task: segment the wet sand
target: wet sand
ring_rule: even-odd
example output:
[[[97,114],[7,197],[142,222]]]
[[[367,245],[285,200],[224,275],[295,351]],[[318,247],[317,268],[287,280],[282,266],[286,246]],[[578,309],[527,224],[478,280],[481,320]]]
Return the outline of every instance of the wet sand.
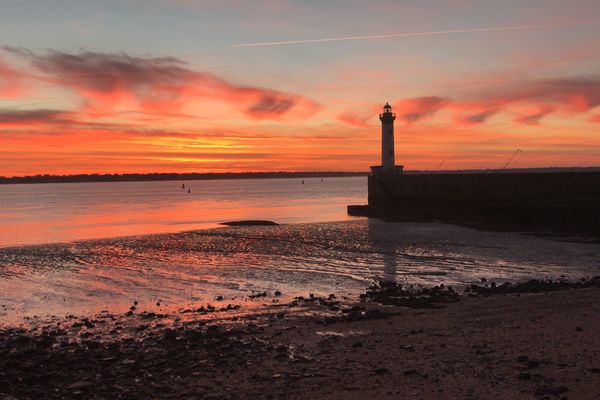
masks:
[[[600,244],[568,242],[513,233],[486,232],[452,225],[433,223],[391,223],[371,219],[341,222],[231,227],[197,231],[148,235],[0,249],[0,326],[20,324],[23,318],[94,314],[105,309],[115,313],[125,313],[135,299],[144,309],[158,313],[170,313],[195,304],[210,302],[221,294],[228,302],[239,304],[247,312],[252,305],[241,301],[255,292],[282,292],[280,303],[312,292],[317,296],[326,296],[331,293],[357,298],[375,279],[430,286],[442,284],[458,287],[478,282],[483,277],[500,281],[518,282],[533,278],[558,278],[577,279],[598,274],[600,270]],[[158,302],[162,305],[149,308]]]
[[[239,316],[224,307],[221,319],[206,320],[207,309],[166,316],[136,310],[124,315],[101,314],[91,319],[69,318],[40,325],[34,329],[5,329],[0,334],[0,399],[76,398],[261,399],[365,399],[374,398],[461,399],[503,398],[518,399],[600,399],[600,348],[597,341],[600,328],[600,289],[597,281],[592,287],[548,291],[540,285],[541,293],[518,293],[470,296],[435,295],[436,301],[407,303],[410,307],[377,303],[369,297],[355,305],[341,303],[334,297],[297,299],[289,304],[274,306],[262,314]]]

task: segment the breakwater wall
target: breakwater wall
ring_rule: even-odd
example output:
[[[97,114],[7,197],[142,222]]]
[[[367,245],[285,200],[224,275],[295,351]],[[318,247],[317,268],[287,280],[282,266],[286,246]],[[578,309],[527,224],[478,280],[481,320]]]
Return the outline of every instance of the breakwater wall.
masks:
[[[549,230],[590,233],[600,236],[600,172],[557,172],[535,173],[512,173],[492,172],[490,173],[417,174],[369,176],[369,214],[406,220],[419,220],[428,219],[514,230]]]

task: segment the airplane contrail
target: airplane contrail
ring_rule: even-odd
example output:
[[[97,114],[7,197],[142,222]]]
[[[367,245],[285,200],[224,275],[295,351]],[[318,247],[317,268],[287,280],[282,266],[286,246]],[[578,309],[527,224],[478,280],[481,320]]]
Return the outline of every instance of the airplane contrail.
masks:
[[[591,23],[585,22],[578,23],[548,24],[496,27],[491,27],[464,29],[445,30],[439,31],[417,32],[411,32],[390,34],[338,37],[284,41],[266,42],[231,44],[230,47],[248,47],[271,46],[305,44],[342,41],[359,40],[366,40],[392,38],[427,36],[463,33],[488,32],[514,31],[523,30],[545,29],[581,25],[588,25]]]

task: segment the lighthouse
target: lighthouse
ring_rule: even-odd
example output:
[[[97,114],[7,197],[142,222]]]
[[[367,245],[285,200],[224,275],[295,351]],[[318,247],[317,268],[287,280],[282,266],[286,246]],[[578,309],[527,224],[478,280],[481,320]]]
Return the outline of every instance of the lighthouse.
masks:
[[[383,174],[388,175],[402,174],[403,166],[395,166],[394,133],[394,121],[396,117],[395,113],[392,112],[392,108],[387,101],[383,109],[383,113],[379,114],[379,118],[381,122],[381,165],[371,167],[372,173],[374,175],[379,175]]]
[[[379,118],[381,122],[381,164],[383,173],[393,173],[395,164],[394,141],[394,121],[396,117],[394,113],[391,112],[392,108],[387,101],[383,109],[383,113],[379,114]]]

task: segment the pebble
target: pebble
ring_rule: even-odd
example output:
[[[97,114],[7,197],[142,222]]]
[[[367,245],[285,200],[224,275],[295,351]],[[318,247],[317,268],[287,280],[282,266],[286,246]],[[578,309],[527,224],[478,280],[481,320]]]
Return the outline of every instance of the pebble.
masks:
[[[68,386],[67,389],[72,390],[79,390],[91,387],[92,385],[93,387],[93,383],[86,381],[78,381]]]
[[[529,361],[529,357],[526,355],[521,355],[517,357],[517,361],[521,363],[524,363]]]
[[[531,376],[529,372],[520,372],[518,375],[518,379],[523,380],[528,380],[532,377]]]

